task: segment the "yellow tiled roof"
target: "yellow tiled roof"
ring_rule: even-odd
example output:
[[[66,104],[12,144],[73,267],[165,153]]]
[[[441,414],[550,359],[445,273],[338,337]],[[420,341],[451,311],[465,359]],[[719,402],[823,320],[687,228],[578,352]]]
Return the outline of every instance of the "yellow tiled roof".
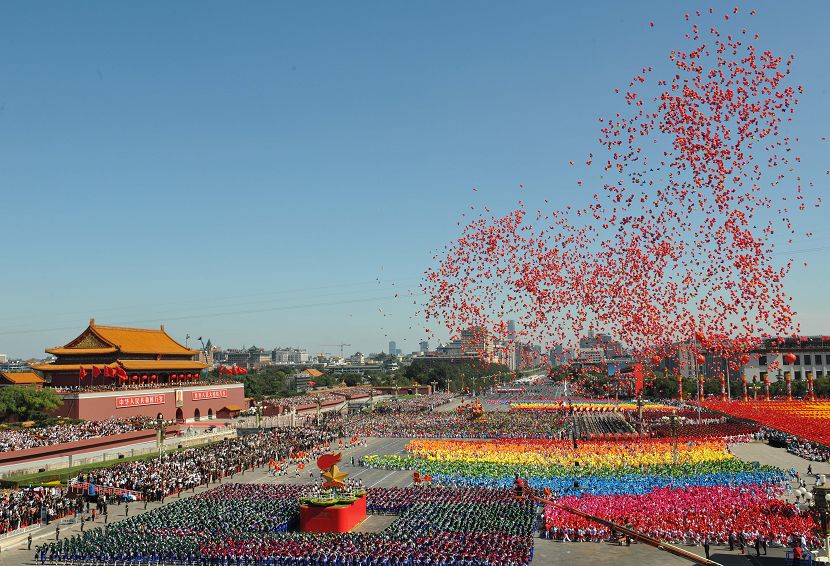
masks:
[[[313,368],[309,368],[303,371],[309,375],[309,377],[319,377],[323,375],[324,374],[320,371]]]
[[[93,318],[87,329],[79,336],[64,346],[45,350],[49,353],[66,356],[75,354],[79,355],[102,354],[119,352],[126,354],[181,355],[194,356],[199,352],[186,347],[176,341],[166,333],[163,326],[158,329],[144,329],[96,325]]]
[[[76,348],[58,347],[56,348],[47,349],[46,352],[57,356],[64,355],[103,355],[117,352],[117,348],[113,347],[101,348]]]
[[[0,372],[0,377],[13,384],[33,384],[44,383],[44,379],[35,373],[33,372]]]
[[[228,405],[222,408],[229,411],[240,411],[242,410],[241,407],[240,407],[236,405]]]
[[[139,354],[137,353],[196,355],[197,351],[185,347],[177,342],[165,332],[163,326],[158,330],[100,326],[92,324],[89,329],[94,333],[107,342],[118,348],[120,352],[124,353]]]

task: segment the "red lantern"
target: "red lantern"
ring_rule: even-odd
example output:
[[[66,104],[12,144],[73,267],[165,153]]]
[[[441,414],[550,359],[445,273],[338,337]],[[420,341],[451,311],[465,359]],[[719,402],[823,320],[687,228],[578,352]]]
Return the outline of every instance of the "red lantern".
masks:
[[[146,374],[141,376],[141,381],[147,381],[148,377]]]
[[[783,356],[783,360],[785,364],[790,365],[791,365],[797,360],[797,356],[792,353],[788,353]]]
[[[151,374],[151,381],[153,381],[153,382],[157,381],[157,375],[153,374],[152,376]]]
[[[696,359],[696,360],[699,365],[703,365],[705,363],[706,359],[704,355],[703,354],[699,354]]]

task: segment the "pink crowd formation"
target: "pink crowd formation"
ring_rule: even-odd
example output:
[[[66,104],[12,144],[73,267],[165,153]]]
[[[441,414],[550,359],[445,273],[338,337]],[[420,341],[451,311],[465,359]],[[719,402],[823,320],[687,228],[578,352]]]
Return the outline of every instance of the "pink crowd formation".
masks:
[[[707,541],[711,544],[727,544],[731,535],[737,538],[741,535],[751,545],[759,536],[772,546],[784,546],[804,543],[810,547],[820,546],[820,540],[816,539],[814,521],[810,516],[799,513],[797,506],[775,498],[779,494],[770,486],[749,486],[740,487],[720,486],[700,486],[681,488],[660,488],[644,495],[587,495],[580,497],[562,497],[556,501],[560,506],[573,508],[627,526],[651,536],[675,543],[700,545]],[[609,528],[587,520],[558,507],[547,505],[544,514],[545,533],[549,538],[568,541],[601,541],[610,539],[613,534]]]

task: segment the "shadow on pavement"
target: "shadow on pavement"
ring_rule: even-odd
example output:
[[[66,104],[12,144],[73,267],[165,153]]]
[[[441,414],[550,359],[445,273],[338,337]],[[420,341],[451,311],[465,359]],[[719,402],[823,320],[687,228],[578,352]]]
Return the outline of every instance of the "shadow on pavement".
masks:
[[[752,555],[746,554],[742,555],[738,550],[733,553],[713,551],[710,555],[710,559],[724,566],[760,566],[784,566],[784,558],[761,556],[760,561],[755,557],[753,548]],[[767,557],[770,561],[766,561]]]

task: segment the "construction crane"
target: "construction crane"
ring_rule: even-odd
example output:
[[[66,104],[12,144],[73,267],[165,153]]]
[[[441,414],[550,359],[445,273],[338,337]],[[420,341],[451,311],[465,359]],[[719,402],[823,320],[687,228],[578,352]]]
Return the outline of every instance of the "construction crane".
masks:
[[[321,346],[326,347],[339,347],[340,351],[340,357],[343,358],[344,356],[344,347],[349,347],[352,345],[350,344],[345,343],[342,343],[338,344],[325,344]]]

